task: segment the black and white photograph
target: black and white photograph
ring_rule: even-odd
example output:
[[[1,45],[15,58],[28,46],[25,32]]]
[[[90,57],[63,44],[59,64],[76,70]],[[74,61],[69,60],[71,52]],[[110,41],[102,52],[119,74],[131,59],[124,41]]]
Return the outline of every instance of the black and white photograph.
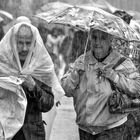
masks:
[[[140,0],[0,0],[0,140],[140,140]]]

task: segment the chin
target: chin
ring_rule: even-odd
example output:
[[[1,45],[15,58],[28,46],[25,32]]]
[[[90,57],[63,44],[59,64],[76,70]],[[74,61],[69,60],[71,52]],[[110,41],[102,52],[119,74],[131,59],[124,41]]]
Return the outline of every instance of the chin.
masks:
[[[27,56],[21,56],[19,57],[20,61],[25,61],[26,57]]]

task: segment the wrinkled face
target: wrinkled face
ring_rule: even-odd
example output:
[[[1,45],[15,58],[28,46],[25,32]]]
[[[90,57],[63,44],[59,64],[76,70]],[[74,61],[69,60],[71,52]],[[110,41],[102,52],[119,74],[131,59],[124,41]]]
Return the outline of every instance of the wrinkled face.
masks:
[[[91,32],[91,37],[90,35],[91,39],[91,50],[92,50],[94,55],[97,59],[101,59],[107,56],[108,55],[111,44],[110,45],[111,41],[111,37],[112,39],[111,35],[108,34],[104,32],[97,30],[95,30]]]
[[[29,50],[31,46],[32,40],[32,34],[31,29],[27,26],[22,26],[19,30],[16,37],[17,49],[19,55],[19,59],[23,61],[25,61],[26,58],[28,54]]]

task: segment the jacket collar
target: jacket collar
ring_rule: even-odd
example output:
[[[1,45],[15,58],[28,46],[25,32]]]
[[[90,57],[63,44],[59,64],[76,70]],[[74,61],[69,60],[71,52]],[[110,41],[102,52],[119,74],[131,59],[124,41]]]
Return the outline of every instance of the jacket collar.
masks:
[[[115,50],[114,50],[112,51],[111,52],[102,62],[98,62],[98,60],[93,56],[92,51],[87,52],[86,57],[85,55],[85,60],[86,64],[90,64],[93,65],[97,63],[101,63],[105,65],[110,63],[114,62],[114,59],[116,61],[117,59],[118,61],[121,55]]]

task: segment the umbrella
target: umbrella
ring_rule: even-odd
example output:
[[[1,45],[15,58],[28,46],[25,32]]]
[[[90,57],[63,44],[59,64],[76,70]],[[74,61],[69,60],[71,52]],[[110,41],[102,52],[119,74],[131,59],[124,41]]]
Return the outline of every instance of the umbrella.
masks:
[[[38,9],[36,13],[38,14],[44,12],[54,11],[54,13],[57,13],[63,10],[64,10],[69,7],[71,7],[73,6],[67,3],[56,1],[58,2],[52,2],[48,3],[40,8],[41,9]]]
[[[14,17],[13,19],[13,15],[6,11],[2,10],[0,10],[0,17],[4,18],[3,19],[3,25],[6,25],[12,21],[13,21]]]
[[[48,21],[49,21],[50,18],[51,20],[52,16],[57,16],[57,14],[66,9],[69,7],[72,7],[72,5],[62,2],[56,1],[58,2],[52,2],[45,5],[38,10],[37,10],[36,14],[37,12],[37,17],[42,17],[40,18]]]
[[[120,18],[105,11],[96,7],[84,6],[71,6],[73,7],[69,7],[64,10],[58,12],[53,15],[52,16],[51,11],[46,12],[45,14],[43,12],[35,16],[37,17],[45,20],[49,23],[61,24],[71,26],[75,28],[77,28],[81,30],[88,31],[88,32],[92,29],[97,29],[106,32],[119,38],[121,38],[128,41],[139,41],[140,39],[140,35],[125,22]],[[46,14],[46,16],[44,15]]]
[[[13,15],[6,11],[2,10],[0,10],[0,16],[2,16],[4,18],[8,18],[9,20],[13,20]]]
[[[137,22],[137,20],[131,20],[130,25],[133,29],[135,29],[140,35],[140,23]]]
[[[0,22],[2,22],[4,20],[1,16],[0,18]]]

